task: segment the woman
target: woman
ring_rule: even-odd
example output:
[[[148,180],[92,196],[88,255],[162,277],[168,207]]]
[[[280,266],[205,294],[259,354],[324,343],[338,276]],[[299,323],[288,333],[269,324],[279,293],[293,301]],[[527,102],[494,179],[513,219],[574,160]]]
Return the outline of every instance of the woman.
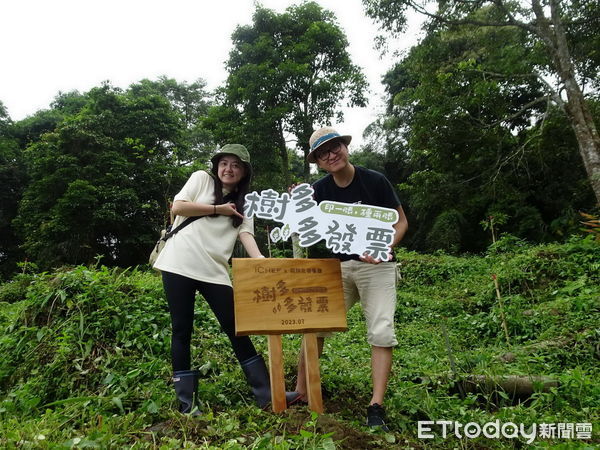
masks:
[[[180,192],[175,196],[172,211],[177,216],[173,229],[188,217],[201,216],[201,218],[182,229],[168,241],[153,267],[161,271],[172,322],[172,362],[174,374],[173,381],[181,412],[199,414],[194,404],[199,372],[191,369],[190,346],[193,324],[195,295],[198,290],[208,303],[231,342],[235,356],[240,363],[255,396],[259,407],[264,408],[269,404],[271,396],[269,374],[262,356],[258,355],[248,336],[235,336],[233,293],[228,271],[228,265],[236,240],[240,240],[250,257],[263,258],[253,236],[253,221],[243,217],[244,197],[248,191],[252,172],[249,154],[246,148],[239,144],[227,144],[213,156],[211,173],[200,171],[194,172]],[[298,396],[289,392],[289,400]]]

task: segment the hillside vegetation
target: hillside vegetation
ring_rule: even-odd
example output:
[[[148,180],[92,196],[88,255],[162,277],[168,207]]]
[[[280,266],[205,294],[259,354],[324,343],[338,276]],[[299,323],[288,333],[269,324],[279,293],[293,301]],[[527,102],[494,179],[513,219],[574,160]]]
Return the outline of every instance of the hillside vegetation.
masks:
[[[371,390],[369,358],[360,311],[355,308],[349,315],[349,331],[327,339],[321,367],[326,413],[318,417],[301,405],[278,415],[255,408],[240,368],[234,360],[229,344],[204,302],[198,301],[193,342],[193,360],[204,376],[199,387],[203,416],[193,419],[174,412],[174,396],[170,380],[169,350],[170,324],[159,276],[144,268],[119,269],[100,266],[75,266],[41,274],[24,264],[21,273],[0,288],[0,448],[123,448],[349,448],[521,448],[525,439],[456,438],[453,433],[444,440],[438,431],[434,439],[418,439],[417,422],[421,420],[487,423],[497,420],[527,425],[546,423],[592,423],[592,439],[536,438],[535,446],[591,447],[600,444],[600,246],[591,238],[573,238],[565,244],[530,245],[506,235],[483,255],[459,257],[398,251],[402,279],[398,285],[397,332],[399,345],[395,351],[393,371],[386,402],[391,433],[372,432],[362,425]],[[533,383],[533,392],[516,394],[496,387],[511,374],[522,380],[537,376],[547,377],[553,384]],[[284,337],[286,379],[292,388],[300,336]],[[266,339],[256,335],[255,344],[266,355]],[[493,380],[487,387],[477,386],[476,380]],[[493,276],[499,281],[496,292]]]

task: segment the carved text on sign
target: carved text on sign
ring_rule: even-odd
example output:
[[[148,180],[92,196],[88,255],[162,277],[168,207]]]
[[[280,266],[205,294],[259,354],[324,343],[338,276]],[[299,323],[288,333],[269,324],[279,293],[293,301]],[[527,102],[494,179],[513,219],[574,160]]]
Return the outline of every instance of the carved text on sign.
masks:
[[[342,330],[346,328],[345,311],[341,281],[341,271],[338,259],[278,259],[274,258],[262,259],[233,259],[233,270],[236,328],[237,334],[261,334],[326,330]]]
[[[304,247],[312,246],[321,240],[325,240],[325,245],[335,253],[352,254],[368,254],[377,259],[387,261],[391,255],[391,245],[396,230],[392,227],[398,220],[398,212],[392,209],[362,204],[352,204],[330,201],[323,201],[318,205],[313,198],[314,190],[310,185],[304,183],[293,188],[290,193],[279,194],[271,189],[246,194],[244,212],[246,216],[274,220],[284,225],[272,229],[270,236],[273,241],[286,240],[294,233],[298,233],[300,245]]]

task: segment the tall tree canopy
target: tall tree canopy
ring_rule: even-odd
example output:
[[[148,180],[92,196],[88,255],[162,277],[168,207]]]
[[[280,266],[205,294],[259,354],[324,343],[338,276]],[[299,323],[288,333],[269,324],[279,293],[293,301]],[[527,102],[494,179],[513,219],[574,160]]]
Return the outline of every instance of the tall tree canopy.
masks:
[[[585,92],[597,92],[599,80],[598,71],[600,60],[597,49],[600,45],[600,4],[593,0],[522,0],[515,2],[500,0],[486,0],[478,2],[468,2],[453,0],[435,4],[431,1],[419,2],[412,0],[362,0],[368,15],[376,19],[384,29],[397,34],[405,29],[407,10],[412,9],[430,18],[429,28],[442,29],[450,27],[463,26],[504,29],[509,28],[521,33],[523,37],[524,51],[535,57],[528,66],[504,63],[507,57],[510,61],[520,50],[510,46],[500,59],[495,70],[481,75],[493,78],[503,78],[516,87],[531,84],[536,90],[538,85],[542,86],[541,97],[534,99],[517,112],[540,118],[531,108],[548,99],[564,111],[575,134],[581,158],[596,197],[596,201],[600,203],[600,137]],[[499,40],[497,45],[502,48],[505,42]]]
[[[206,82],[200,79],[190,84],[161,76],[156,81],[145,79],[129,87],[129,93],[137,97],[157,96],[165,98],[170,104],[173,110],[178,115],[179,131],[180,135],[173,150],[177,152],[178,165],[187,165],[198,159],[208,160],[212,150],[212,136],[201,125],[200,119],[206,115],[210,105],[206,89]]]
[[[360,69],[352,63],[347,49],[348,43],[347,38],[330,11],[324,10],[316,2],[309,2],[289,7],[282,15],[258,5],[251,25],[238,27],[232,35],[233,45],[227,64],[229,75],[222,91],[223,106],[214,112],[221,124],[212,123],[214,128],[221,126],[224,119],[231,118],[234,122],[240,139],[250,139],[249,146],[252,153],[258,157],[261,164],[256,167],[259,172],[263,162],[273,161],[274,155],[278,155],[281,163],[283,181],[286,185],[290,184],[288,153],[286,136],[291,134],[297,137],[297,147],[306,155],[309,150],[308,141],[315,125],[328,123],[333,119],[342,120],[341,107],[344,101],[351,105],[364,106],[366,102],[365,93],[367,83]],[[308,180],[309,172],[308,163],[304,162],[304,178]],[[251,133],[257,133],[260,139],[252,141]],[[216,132],[217,139],[223,138]]]
[[[507,217],[503,230],[537,241],[551,238],[564,231],[575,209],[589,207],[594,201],[577,148],[574,136],[550,100],[543,100],[545,85],[541,82],[516,83],[505,77],[496,75],[500,70],[519,72],[531,70],[538,58],[527,46],[525,33],[515,27],[483,27],[466,25],[430,29],[427,35],[383,80],[389,95],[388,115],[382,125],[387,139],[388,159],[395,159],[400,170],[390,177],[401,182],[403,197],[408,201],[413,227],[410,244],[421,249],[480,250],[490,241],[480,223],[486,216]],[[494,11],[484,7],[477,17],[483,20]],[[544,118],[532,123],[531,115]]]
[[[0,193],[0,276],[9,274],[14,269],[17,262],[21,259],[22,255],[19,249],[19,242],[11,223],[16,214],[19,202],[26,183],[26,173],[21,150],[19,146],[19,142],[14,133],[14,125],[7,112],[2,102],[0,102],[0,184],[1,188]]]
[[[26,254],[43,267],[73,263],[88,263],[98,255],[105,255],[105,262],[127,266],[143,263],[163,221],[169,198],[182,186],[195,153],[201,164],[203,146],[198,138],[192,139],[196,118],[208,109],[207,96],[203,83],[181,84],[164,78],[154,82],[144,80],[124,92],[107,84],[93,89],[84,95],[84,106],[73,109],[74,114],[66,114],[53,128],[28,145],[24,152],[30,181],[24,192],[14,224],[22,236]]]

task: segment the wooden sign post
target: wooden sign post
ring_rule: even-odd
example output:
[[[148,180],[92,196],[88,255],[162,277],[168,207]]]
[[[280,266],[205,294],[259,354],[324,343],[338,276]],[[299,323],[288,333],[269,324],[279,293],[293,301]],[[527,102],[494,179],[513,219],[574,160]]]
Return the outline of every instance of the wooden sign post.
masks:
[[[235,307],[236,335],[260,334],[268,335],[270,372],[273,410],[278,413],[286,409],[285,389],[283,371],[282,334],[304,333],[303,348],[305,359],[309,407],[312,411],[323,412],[316,332],[323,331],[345,331],[347,327],[339,260],[333,259],[255,258],[233,258],[233,283]]]

